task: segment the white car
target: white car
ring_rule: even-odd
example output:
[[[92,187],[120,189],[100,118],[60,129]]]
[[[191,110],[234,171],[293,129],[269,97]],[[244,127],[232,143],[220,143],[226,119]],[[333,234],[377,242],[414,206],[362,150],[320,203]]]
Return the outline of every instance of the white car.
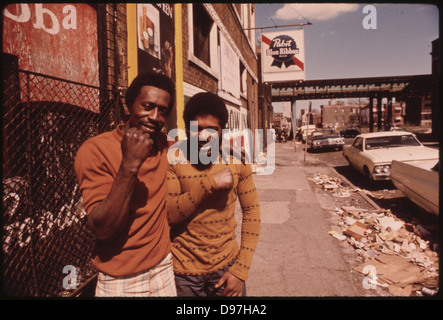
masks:
[[[352,167],[364,174],[372,180],[391,180],[391,165],[393,160],[401,161],[424,160],[428,160],[439,159],[439,150],[430,148],[424,146],[418,141],[413,133],[402,131],[390,131],[388,132],[380,132],[360,134],[356,137],[351,145],[344,146],[343,151],[343,155]]]
[[[307,135],[309,135],[314,131],[317,129],[315,125],[304,125],[299,128],[299,129],[302,136],[302,142],[306,142]]]
[[[436,215],[437,217],[439,214],[439,160],[421,160],[406,162],[401,162],[393,160],[392,164],[391,177],[393,184],[409,198],[413,202],[427,211]]]

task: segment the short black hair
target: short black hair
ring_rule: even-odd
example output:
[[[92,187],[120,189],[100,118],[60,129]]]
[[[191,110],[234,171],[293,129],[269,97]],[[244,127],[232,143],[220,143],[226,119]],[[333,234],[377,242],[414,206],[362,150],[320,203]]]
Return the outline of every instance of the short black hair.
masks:
[[[223,100],[217,95],[213,93],[207,92],[203,92],[195,95],[189,99],[184,108],[183,117],[185,124],[186,129],[190,130],[190,121],[194,120],[196,116],[201,115],[211,115],[219,119],[220,124],[222,129],[224,129],[228,121],[228,111],[226,106]]]
[[[128,88],[125,95],[125,101],[128,108],[130,109],[135,101],[140,92],[141,88],[144,86],[152,86],[166,91],[170,94],[171,100],[169,106],[169,112],[173,109],[175,101],[175,84],[172,79],[165,75],[160,73],[152,72],[148,72],[144,73],[141,73],[133,80],[131,84]]]

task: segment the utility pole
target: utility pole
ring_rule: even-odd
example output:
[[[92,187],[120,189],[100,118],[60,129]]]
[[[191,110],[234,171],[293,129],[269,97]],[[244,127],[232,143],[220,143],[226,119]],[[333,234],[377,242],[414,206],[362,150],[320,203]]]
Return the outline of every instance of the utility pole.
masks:
[[[305,149],[304,158],[304,162],[306,162],[306,157],[308,142],[309,135],[309,131],[310,119],[312,111],[311,110],[312,106],[312,102],[310,101],[309,100],[309,105],[308,112],[306,115],[306,132]]]

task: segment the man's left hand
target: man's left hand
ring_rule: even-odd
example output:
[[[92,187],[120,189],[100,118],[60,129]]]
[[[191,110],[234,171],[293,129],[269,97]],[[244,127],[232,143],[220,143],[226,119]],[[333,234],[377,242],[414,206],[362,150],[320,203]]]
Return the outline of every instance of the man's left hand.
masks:
[[[238,278],[228,271],[226,271],[215,286],[215,288],[218,288],[224,284],[222,283],[226,283],[226,287],[221,295],[224,296],[242,296],[245,283],[244,281]]]

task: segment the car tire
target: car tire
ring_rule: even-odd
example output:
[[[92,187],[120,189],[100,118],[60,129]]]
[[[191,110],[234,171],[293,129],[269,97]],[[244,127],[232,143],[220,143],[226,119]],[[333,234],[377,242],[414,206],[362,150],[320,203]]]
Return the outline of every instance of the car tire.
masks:
[[[364,170],[365,175],[371,180],[373,180],[371,175],[367,166],[364,166],[363,170]]]

